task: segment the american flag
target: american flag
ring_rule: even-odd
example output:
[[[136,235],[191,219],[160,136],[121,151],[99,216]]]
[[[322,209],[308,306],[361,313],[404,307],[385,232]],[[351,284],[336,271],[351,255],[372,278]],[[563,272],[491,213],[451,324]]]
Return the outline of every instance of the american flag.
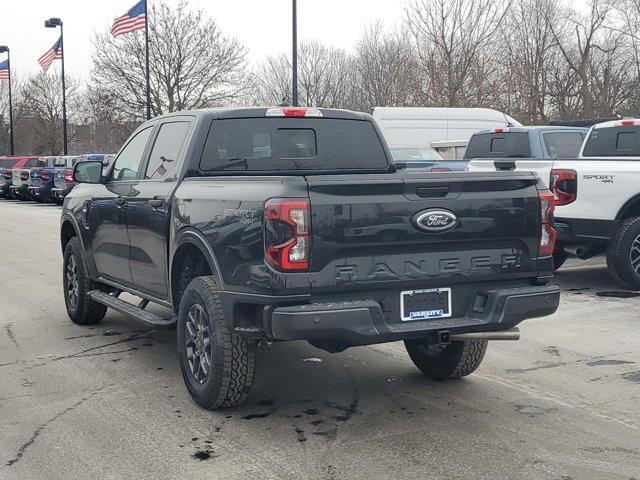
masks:
[[[120,36],[145,27],[146,23],[146,0],[142,0],[137,3],[125,14],[119,17],[114,21],[111,32],[114,37]]]
[[[9,79],[10,73],[9,61],[8,59],[0,63],[0,80],[7,79]]]
[[[39,58],[38,62],[42,68],[44,72],[46,72],[55,59],[62,59],[62,51],[61,38],[59,38],[57,42],[46,52]]]

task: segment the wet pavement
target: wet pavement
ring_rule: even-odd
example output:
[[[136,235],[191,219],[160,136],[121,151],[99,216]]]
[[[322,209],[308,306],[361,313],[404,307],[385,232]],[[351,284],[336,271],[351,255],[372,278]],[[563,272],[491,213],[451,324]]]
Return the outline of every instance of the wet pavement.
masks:
[[[0,479],[136,479],[140,478],[283,479],[625,479],[640,478],[640,299],[611,280],[601,257],[587,261],[570,260],[555,278],[563,291],[561,306],[555,316],[523,323],[520,342],[491,342],[483,364],[476,373],[460,381],[436,382],[424,378],[412,364],[400,343],[350,349],[340,354],[329,354],[302,342],[276,344],[259,352],[255,385],[245,405],[222,413],[202,410],[190,400],[180,376],[173,331],[155,331],[111,311],[99,326],[83,327],[72,324],[65,314],[61,283],[61,256],[58,239],[59,207],[0,201],[0,390]]]

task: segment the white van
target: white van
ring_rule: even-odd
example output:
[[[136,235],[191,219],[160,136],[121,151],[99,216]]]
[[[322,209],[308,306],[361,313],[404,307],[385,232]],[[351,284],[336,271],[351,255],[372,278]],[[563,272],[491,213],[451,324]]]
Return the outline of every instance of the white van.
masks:
[[[375,107],[373,115],[384,135],[390,147],[430,147],[431,142],[435,142],[451,140],[456,141],[468,141],[472,134],[479,130],[505,127],[522,126],[519,122],[505,114],[496,110],[481,108],[424,108],[402,107]]]

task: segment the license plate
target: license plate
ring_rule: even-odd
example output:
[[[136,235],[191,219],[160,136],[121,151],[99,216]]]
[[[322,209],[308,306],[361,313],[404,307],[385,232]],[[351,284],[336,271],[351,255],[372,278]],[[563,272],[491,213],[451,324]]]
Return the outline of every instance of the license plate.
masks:
[[[433,289],[425,289],[405,291],[401,292],[401,297],[400,301],[401,309],[401,320],[408,321],[432,319],[451,317],[451,288],[435,288]]]

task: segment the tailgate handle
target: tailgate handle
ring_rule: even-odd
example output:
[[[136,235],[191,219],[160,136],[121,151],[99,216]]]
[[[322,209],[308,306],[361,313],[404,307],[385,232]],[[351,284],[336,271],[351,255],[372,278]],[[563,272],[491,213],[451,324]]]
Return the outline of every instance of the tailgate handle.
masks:
[[[424,198],[440,198],[444,197],[449,193],[450,187],[446,186],[440,186],[438,187],[419,187],[416,189],[416,193],[419,197]]]
[[[516,165],[515,161],[494,161],[495,168],[499,171],[512,171],[516,169]]]

